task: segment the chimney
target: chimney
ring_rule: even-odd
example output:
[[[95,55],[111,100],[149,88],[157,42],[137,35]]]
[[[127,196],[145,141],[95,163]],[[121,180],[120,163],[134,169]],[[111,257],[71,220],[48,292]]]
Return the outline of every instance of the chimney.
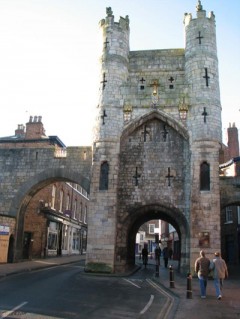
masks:
[[[25,139],[40,139],[45,137],[45,129],[44,129],[41,116],[34,116],[33,118],[31,115],[28,123],[26,123],[26,130]]]
[[[25,134],[25,128],[23,124],[18,124],[18,127],[15,131],[15,136],[19,138],[24,138]]]
[[[234,123],[233,122],[232,126],[230,122],[229,127],[227,130],[228,136],[228,151],[230,159],[234,157],[238,157],[239,155],[239,145],[238,134],[238,130]]]

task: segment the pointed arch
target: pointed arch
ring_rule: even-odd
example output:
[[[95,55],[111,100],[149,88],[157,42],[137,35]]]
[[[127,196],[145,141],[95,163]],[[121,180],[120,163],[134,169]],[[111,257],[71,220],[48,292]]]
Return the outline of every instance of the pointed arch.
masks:
[[[121,140],[123,140],[133,132],[139,127],[150,121],[154,119],[157,119],[165,123],[170,127],[171,127],[181,135],[185,140],[189,140],[189,134],[187,130],[182,124],[178,122],[163,111],[159,110],[153,110],[148,113],[141,116],[135,119],[126,126],[122,133]]]

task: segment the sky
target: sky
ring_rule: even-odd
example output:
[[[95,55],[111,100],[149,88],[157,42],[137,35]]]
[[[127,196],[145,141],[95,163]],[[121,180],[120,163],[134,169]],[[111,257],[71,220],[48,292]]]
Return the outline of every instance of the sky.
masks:
[[[98,103],[99,77],[99,63],[101,38],[98,25],[99,21],[106,17],[106,7],[111,7],[117,23],[120,16],[124,17],[128,14],[130,21],[130,50],[142,50],[180,48],[184,48],[183,16],[185,12],[192,13],[195,19],[197,0],[61,0],[0,0],[0,137],[13,136],[18,124],[26,124],[31,116],[41,116],[47,135],[57,135],[66,146],[77,146],[92,145],[92,130],[94,119],[94,111]],[[223,140],[226,144],[226,130],[230,123],[235,122],[240,129],[240,21],[239,16],[240,0],[202,0],[203,9],[207,12],[213,11],[216,17],[221,99],[222,108]]]

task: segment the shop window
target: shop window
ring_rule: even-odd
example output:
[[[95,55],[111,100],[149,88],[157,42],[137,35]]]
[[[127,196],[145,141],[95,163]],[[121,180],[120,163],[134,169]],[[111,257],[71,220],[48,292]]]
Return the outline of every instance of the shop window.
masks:
[[[57,249],[57,245],[58,239],[57,233],[51,232],[49,232],[48,239],[48,249],[51,250],[55,250]]]

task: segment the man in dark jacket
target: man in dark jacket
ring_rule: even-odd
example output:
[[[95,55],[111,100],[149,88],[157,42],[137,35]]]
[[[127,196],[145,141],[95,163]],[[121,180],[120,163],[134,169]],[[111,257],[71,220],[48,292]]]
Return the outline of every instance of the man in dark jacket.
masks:
[[[210,260],[205,256],[205,252],[203,250],[201,251],[200,252],[200,257],[196,259],[195,264],[195,272],[197,273],[199,280],[200,290],[201,294],[201,298],[204,299],[206,298],[206,294],[207,282],[209,272]]]

